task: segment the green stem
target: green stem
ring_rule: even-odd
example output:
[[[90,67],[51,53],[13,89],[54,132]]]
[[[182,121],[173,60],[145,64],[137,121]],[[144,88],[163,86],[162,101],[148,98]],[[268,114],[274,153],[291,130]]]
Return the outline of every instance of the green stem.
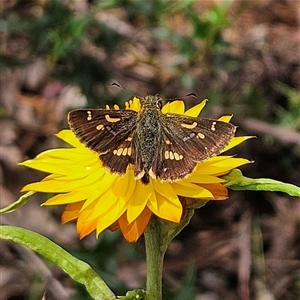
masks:
[[[145,234],[146,259],[147,267],[147,282],[146,286],[147,292],[147,299],[155,299],[159,300],[162,299],[162,281],[163,261],[164,257],[168,244],[162,243],[161,236],[161,230],[160,226],[159,221],[156,217],[152,217],[152,218],[146,229]]]
[[[147,281],[146,285],[147,291],[146,300],[162,300],[162,282],[163,262],[165,253],[170,242],[189,222],[194,212],[194,209],[189,209],[186,214],[183,220],[179,224],[173,223],[160,219],[155,216],[152,217],[144,233],[145,239],[146,254],[147,272]]]

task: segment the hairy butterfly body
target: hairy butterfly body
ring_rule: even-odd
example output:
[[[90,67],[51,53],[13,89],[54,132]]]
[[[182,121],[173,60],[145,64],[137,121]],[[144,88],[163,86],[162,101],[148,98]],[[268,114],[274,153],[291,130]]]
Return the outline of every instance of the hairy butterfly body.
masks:
[[[219,154],[226,146],[234,135],[236,127],[232,124],[212,119],[205,119],[169,113],[164,115],[161,111],[163,99],[157,95],[150,95],[140,99],[142,109],[138,112],[128,109],[119,110],[105,109],[79,109],[71,111],[68,115],[68,121],[71,129],[79,140],[92,150],[98,153],[103,166],[113,173],[124,174],[129,164],[134,165],[134,175],[136,179],[140,179],[144,184],[148,184],[151,178],[167,181],[175,181],[186,177],[194,170],[198,162],[203,161],[214,155]]]

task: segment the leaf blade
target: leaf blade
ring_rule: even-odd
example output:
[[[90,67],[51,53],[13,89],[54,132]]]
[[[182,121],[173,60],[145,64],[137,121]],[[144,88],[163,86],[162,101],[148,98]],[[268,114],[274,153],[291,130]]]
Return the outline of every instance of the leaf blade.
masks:
[[[287,194],[291,196],[300,197],[300,187],[295,185],[267,178],[260,178],[256,179],[245,177],[239,169],[233,169],[229,174],[222,177],[226,181],[225,186],[233,190],[242,190],[265,191],[273,191],[282,192]]]
[[[108,287],[101,277],[86,263],[76,258],[58,245],[47,238],[39,234],[23,228],[13,226],[3,225],[0,228],[0,238],[3,239],[12,241],[22,245],[38,253],[51,261],[57,265],[72,278],[76,281],[84,285],[91,296],[96,300],[112,300],[116,298],[112,291]]]

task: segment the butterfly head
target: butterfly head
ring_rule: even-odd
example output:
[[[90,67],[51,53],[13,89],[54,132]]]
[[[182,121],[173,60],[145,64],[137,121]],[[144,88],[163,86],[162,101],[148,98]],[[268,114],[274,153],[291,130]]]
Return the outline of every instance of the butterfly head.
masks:
[[[148,95],[144,97],[141,97],[140,100],[142,108],[153,107],[151,108],[155,107],[160,110],[162,108],[163,104],[163,100],[160,96],[156,94],[157,95]]]

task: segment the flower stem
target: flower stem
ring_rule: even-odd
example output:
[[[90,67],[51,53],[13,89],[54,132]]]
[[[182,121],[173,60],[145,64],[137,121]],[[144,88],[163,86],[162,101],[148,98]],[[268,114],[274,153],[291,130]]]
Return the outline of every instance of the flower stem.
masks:
[[[194,211],[193,209],[188,209],[183,220],[178,224],[173,223],[160,219],[155,216],[152,217],[144,233],[145,239],[146,254],[147,272],[147,281],[146,285],[147,291],[146,300],[162,300],[162,282],[163,262],[164,256],[168,246],[171,241],[189,222],[192,216]]]
[[[146,257],[147,269],[147,282],[146,286],[147,292],[147,300],[153,299],[162,300],[162,281],[163,261],[164,257],[168,244],[162,243],[161,236],[161,230],[160,226],[159,221],[156,217],[152,217],[152,218],[146,229],[145,234]]]

